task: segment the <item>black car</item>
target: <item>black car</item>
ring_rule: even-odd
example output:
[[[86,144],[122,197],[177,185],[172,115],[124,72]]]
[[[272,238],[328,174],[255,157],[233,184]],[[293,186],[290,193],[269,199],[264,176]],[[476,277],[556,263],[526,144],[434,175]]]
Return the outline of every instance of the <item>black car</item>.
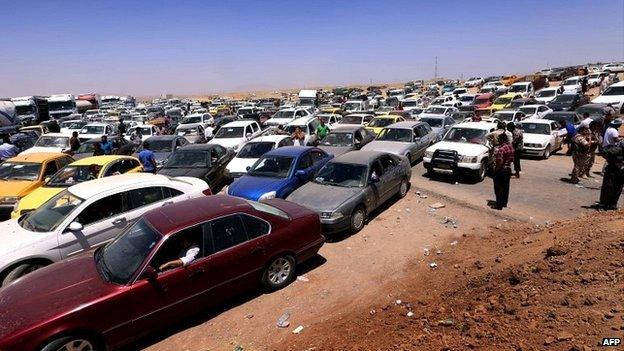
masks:
[[[233,151],[216,144],[191,144],[176,150],[169,156],[157,173],[173,177],[184,176],[199,178],[207,182],[214,193],[218,192],[224,186],[230,182],[230,177],[225,167],[235,155]]]
[[[581,94],[562,94],[557,96],[546,105],[554,111],[574,111],[579,107],[588,103],[590,99],[586,96]]]
[[[118,155],[131,155],[135,150],[134,144],[128,141],[124,138],[120,136],[109,136],[108,140],[112,142],[113,146],[113,154]],[[86,141],[82,142],[80,146],[77,151],[73,153],[72,157],[76,160],[88,157],[93,156],[94,148],[94,143],[101,143],[101,138],[93,138]]]
[[[577,125],[581,123],[581,117],[574,111],[556,111],[547,114],[542,118],[546,119],[556,121],[560,126],[565,127],[567,123],[572,123],[570,124]]]
[[[615,111],[612,107],[606,104],[594,103],[589,103],[591,104],[586,104],[576,109],[576,113],[581,117],[586,113],[588,113],[590,118],[601,123],[603,122],[606,115],[609,114],[614,115]]]

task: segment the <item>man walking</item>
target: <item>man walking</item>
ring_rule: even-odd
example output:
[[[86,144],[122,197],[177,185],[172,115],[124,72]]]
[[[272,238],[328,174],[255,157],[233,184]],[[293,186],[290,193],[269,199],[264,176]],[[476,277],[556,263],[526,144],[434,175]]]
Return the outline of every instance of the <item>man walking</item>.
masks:
[[[578,132],[572,140],[574,145],[572,157],[573,159],[573,168],[571,178],[571,182],[575,184],[579,182],[579,177],[583,177],[588,163],[591,157],[591,147],[596,142],[591,139],[591,134],[589,128],[584,126],[578,128]]]
[[[514,167],[514,171],[516,178],[520,178],[521,167],[520,163],[520,159],[523,149],[523,130],[516,127],[515,123],[510,122],[507,127],[508,131],[512,134],[512,144],[514,151],[514,158],[513,163]]]
[[[498,137],[498,143],[500,145],[496,148],[495,155],[495,161],[493,178],[496,201],[495,209],[501,210],[507,206],[508,202],[511,176],[511,165],[514,160],[514,149],[506,133],[501,133]]]
[[[617,209],[618,200],[621,195],[624,184],[624,141],[619,141],[617,144],[608,146],[603,149],[603,154],[607,161],[604,173],[603,181],[601,189],[600,200],[598,206],[608,210],[613,210]]]
[[[80,148],[81,144],[78,136],[78,132],[77,131],[73,131],[75,132],[72,132],[72,136],[70,139],[70,154],[72,154],[72,155]]]
[[[326,119],[322,118],[320,120],[320,124],[321,125],[317,126],[316,133],[319,141],[325,138],[329,132],[330,131],[329,127],[325,124],[325,120]]]
[[[155,159],[154,153],[150,149],[149,142],[144,140],[143,145],[143,150],[138,153],[138,157],[143,167],[143,171],[149,173],[156,173],[157,165]]]

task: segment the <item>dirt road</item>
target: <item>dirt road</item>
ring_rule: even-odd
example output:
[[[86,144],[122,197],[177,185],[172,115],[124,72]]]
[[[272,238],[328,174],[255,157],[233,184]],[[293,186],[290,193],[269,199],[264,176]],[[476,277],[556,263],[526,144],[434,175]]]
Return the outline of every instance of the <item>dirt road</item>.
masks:
[[[432,282],[405,278],[411,267],[420,267],[443,258],[454,248],[450,243],[463,236],[487,235],[487,227],[515,225],[544,225],[544,221],[568,219],[590,210],[580,207],[592,204],[597,197],[600,177],[585,182],[585,188],[560,181],[571,170],[571,159],[557,155],[548,160],[527,160],[523,162],[524,171],[520,179],[513,179],[510,208],[502,212],[489,209],[487,201],[493,199],[491,178],[479,184],[448,183],[438,179],[433,180],[423,177],[422,165],[415,165],[410,194],[405,198],[372,215],[370,222],[359,234],[326,244],[321,250],[319,258],[300,268],[302,278],[283,290],[270,294],[255,293],[236,300],[219,310],[208,311],[184,323],[180,323],[132,347],[153,350],[231,350],[240,345],[244,350],[305,349],[297,342],[291,347],[293,329],[300,325],[304,327],[302,334],[318,335],[320,326],[325,331],[338,320],[357,316],[352,311],[367,311],[373,301],[393,301],[406,291],[414,291],[414,287],[425,288]],[[290,313],[290,327],[282,329],[276,328],[276,321],[284,313]],[[440,202],[446,207],[434,210],[429,206]]]

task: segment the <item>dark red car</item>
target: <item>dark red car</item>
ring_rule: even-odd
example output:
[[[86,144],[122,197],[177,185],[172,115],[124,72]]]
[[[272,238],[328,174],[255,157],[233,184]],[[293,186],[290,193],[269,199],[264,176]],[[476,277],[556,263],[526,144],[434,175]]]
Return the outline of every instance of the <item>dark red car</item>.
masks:
[[[260,203],[233,197],[219,195],[190,200],[150,211],[105,247],[60,262],[36,271],[0,290],[0,351],[42,350],[47,351],[76,350],[87,351],[113,349],[128,343],[175,320],[216,304],[245,290],[253,289],[260,282],[269,290],[281,289],[294,279],[296,265],[314,256],[324,243],[319,217],[315,212],[285,200],[275,199]],[[157,271],[162,264],[179,258],[188,247],[199,249],[197,257],[187,265],[161,272]]]
[[[496,95],[492,93],[482,93],[484,94],[479,94],[477,95],[473,104],[478,109],[491,107],[490,106],[494,103],[493,102],[496,97]]]

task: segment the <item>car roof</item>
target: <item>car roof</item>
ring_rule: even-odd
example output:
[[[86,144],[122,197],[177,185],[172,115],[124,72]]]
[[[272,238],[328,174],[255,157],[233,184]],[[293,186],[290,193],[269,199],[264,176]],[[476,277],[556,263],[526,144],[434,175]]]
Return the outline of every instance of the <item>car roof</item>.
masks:
[[[290,138],[290,136],[288,135],[264,135],[266,136],[261,136],[253,139],[249,141],[249,143],[258,142],[278,142],[285,139]]]
[[[343,125],[338,125],[340,126],[331,129],[330,133],[335,132],[339,132],[343,133],[350,132],[352,133],[364,127],[361,126]]]
[[[89,165],[94,164],[98,165],[103,166],[113,161],[121,159],[134,159],[134,157],[121,155],[103,155],[99,156],[93,156],[84,158],[73,162],[71,165]]]
[[[248,212],[253,207],[245,200],[234,196],[218,195],[209,196],[196,198],[180,202],[173,206],[158,207],[144,214],[144,218],[161,234],[166,235],[181,229],[218,217],[239,212]]]
[[[171,183],[172,178],[162,175],[146,173],[126,173],[126,174],[110,176],[76,184],[68,188],[71,193],[81,198],[86,199],[90,198],[98,194],[103,193],[116,188],[124,188],[136,185],[146,185],[144,186],[157,185]]]
[[[7,162],[25,162],[38,163],[42,163],[46,161],[62,157],[67,155],[62,153],[46,152],[34,152],[36,153],[24,154],[20,154],[7,160]]]
[[[300,117],[295,119],[288,123],[287,124],[288,126],[293,125],[304,125],[317,118],[314,116],[307,116],[303,117]]]
[[[413,121],[400,121],[386,126],[386,128],[408,129],[412,129],[414,127],[418,125],[424,124],[427,122]],[[432,118],[438,118],[443,119],[447,117],[438,116],[430,117]],[[430,118],[428,117],[422,117],[425,118]]]
[[[226,124],[222,126],[222,128],[231,127],[242,127],[247,126],[256,122],[252,120],[236,120],[238,121],[233,121]]]
[[[453,125],[452,128],[467,128],[476,129],[489,130],[494,127],[495,127],[495,124],[491,122],[482,121],[480,122],[467,122]]]
[[[269,151],[264,155],[285,156],[297,157],[307,151],[314,149],[321,150],[319,149],[314,147],[300,146],[285,146]]]
[[[365,151],[360,150],[356,151],[352,151],[339,156],[334,158],[329,162],[348,163],[364,165],[370,165],[374,159],[382,155],[388,154],[386,152],[374,151]]]

